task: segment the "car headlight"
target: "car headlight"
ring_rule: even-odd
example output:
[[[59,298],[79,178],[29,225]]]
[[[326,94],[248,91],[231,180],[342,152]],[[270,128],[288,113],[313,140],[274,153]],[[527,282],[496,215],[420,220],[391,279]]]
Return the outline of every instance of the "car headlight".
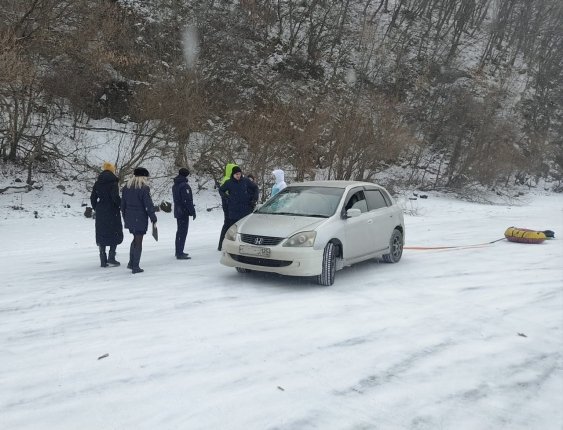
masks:
[[[233,224],[227,231],[225,235],[225,239],[232,241],[234,241],[236,240],[237,230],[237,225],[235,224]]]
[[[316,236],[316,231],[308,231],[306,232],[301,232],[296,234],[292,236],[284,243],[283,247],[313,247]]]

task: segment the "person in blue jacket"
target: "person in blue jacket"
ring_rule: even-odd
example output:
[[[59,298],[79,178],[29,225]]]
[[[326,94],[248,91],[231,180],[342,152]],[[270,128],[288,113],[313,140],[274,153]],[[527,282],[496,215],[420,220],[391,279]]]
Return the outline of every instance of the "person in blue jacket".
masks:
[[[258,200],[259,190],[257,185],[252,181],[242,175],[242,170],[238,165],[232,168],[231,178],[220,186],[219,190],[220,196],[228,201],[228,219],[226,223],[226,227],[223,228],[225,232],[236,222],[251,213],[253,208],[254,202]],[[224,234],[220,242],[221,247],[224,236]]]
[[[139,265],[142,252],[142,246],[143,238],[147,231],[149,218],[154,225],[157,221],[154,205],[150,195],[150,189],[148,185],[148,180],[149,174],[148,170],[142,167],[139,167],[134,170],[134,176],[130,179],[122,190],[121,209],[125,226],[133,236],[133,240],[130,246],[130,260],[127,268],[131,269],[133,274],[143,272]]]
[[[173,200],[174,204],[174,216],[177,222],[177,229],[175,241],[175,255],[177,259],[184,260],[190,259],[189,255],[184,253],[184,249],[189,226],[189,216],[196,220],[196,213],[193,201],[192,191],[187,179],[190,173],[187,168],[181,168],[178,175],[174,179],[174,183],[172,187]]]
[[[99,176],[93,187],[90,199],[91,205],[96,214],[95,219],[95,224],[96,242],[99,248],[99,252],[101,267],[115,266],[119,266],[120,262],[116,260],[116,247],[123,242],[123,229],[120,210],[121,199],[119,194],[118,179],[115,174],[116,168],[112,163],[104,162],[102,166],[102,171]],[[106,246],[109,246],[109,259],[106,253]]]

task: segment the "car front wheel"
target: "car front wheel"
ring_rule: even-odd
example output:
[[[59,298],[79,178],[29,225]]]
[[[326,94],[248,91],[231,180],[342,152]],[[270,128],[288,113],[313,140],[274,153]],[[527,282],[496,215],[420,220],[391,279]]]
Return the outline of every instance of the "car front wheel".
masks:
[[[322,273],[316,277],[318,284],[326,286],[331,286],[334,282],[335,275],[336,269],[336,259],[337,249],[333,242],[329,242],[324,249],[322,265]]]
[[[389,254],[386,254],[382,256],[384,262],[389,263],[397,263],[401,259],[403,250],[403,236],[401,232],[397,229],[395,229],[392,234],[390,241],[390,250]]]

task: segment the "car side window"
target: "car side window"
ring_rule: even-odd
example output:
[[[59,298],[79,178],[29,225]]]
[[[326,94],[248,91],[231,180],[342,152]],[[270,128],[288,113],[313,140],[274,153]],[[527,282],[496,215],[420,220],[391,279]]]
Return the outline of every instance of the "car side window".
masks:
[[[381,192],[387,204],[387,206],[391,206],[393,205],[393,201],[388,192],[381,190]]]
[[[368,211],[368,208],[365,196],[363,191],[358,191],[353,193],[349,199],[345,207],[345,210],[352,209],[360,209],[361,212],[364,213]]]
[[[388,206],[387,201],[379,190],[371,189],[373,190],[366,190],[365,192],[367,199],[369,210],[374,210],[386,207]]]

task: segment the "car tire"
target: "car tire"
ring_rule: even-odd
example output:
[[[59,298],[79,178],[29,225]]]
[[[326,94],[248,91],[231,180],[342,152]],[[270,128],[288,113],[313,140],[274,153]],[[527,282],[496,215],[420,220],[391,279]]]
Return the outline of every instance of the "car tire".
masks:
[[[324,249],[322,265],[322,273],[316,277],[317,283],[324,286],[329,286],[333,285],[335,276],[336,268],[336,258],[337,250],[335,244],[331,242],[329,242]]]
[[[237,272],[242,273],[250,273],[251,271],[252,270],[240,267],[236,267]]]
[[[392,234],[390,240],[390,246],[389,244],[390,253],[382,256],[383,261],[387,263],[397,263],[401,259],[403,250],[403,236],[400,230],[395,229]]]

